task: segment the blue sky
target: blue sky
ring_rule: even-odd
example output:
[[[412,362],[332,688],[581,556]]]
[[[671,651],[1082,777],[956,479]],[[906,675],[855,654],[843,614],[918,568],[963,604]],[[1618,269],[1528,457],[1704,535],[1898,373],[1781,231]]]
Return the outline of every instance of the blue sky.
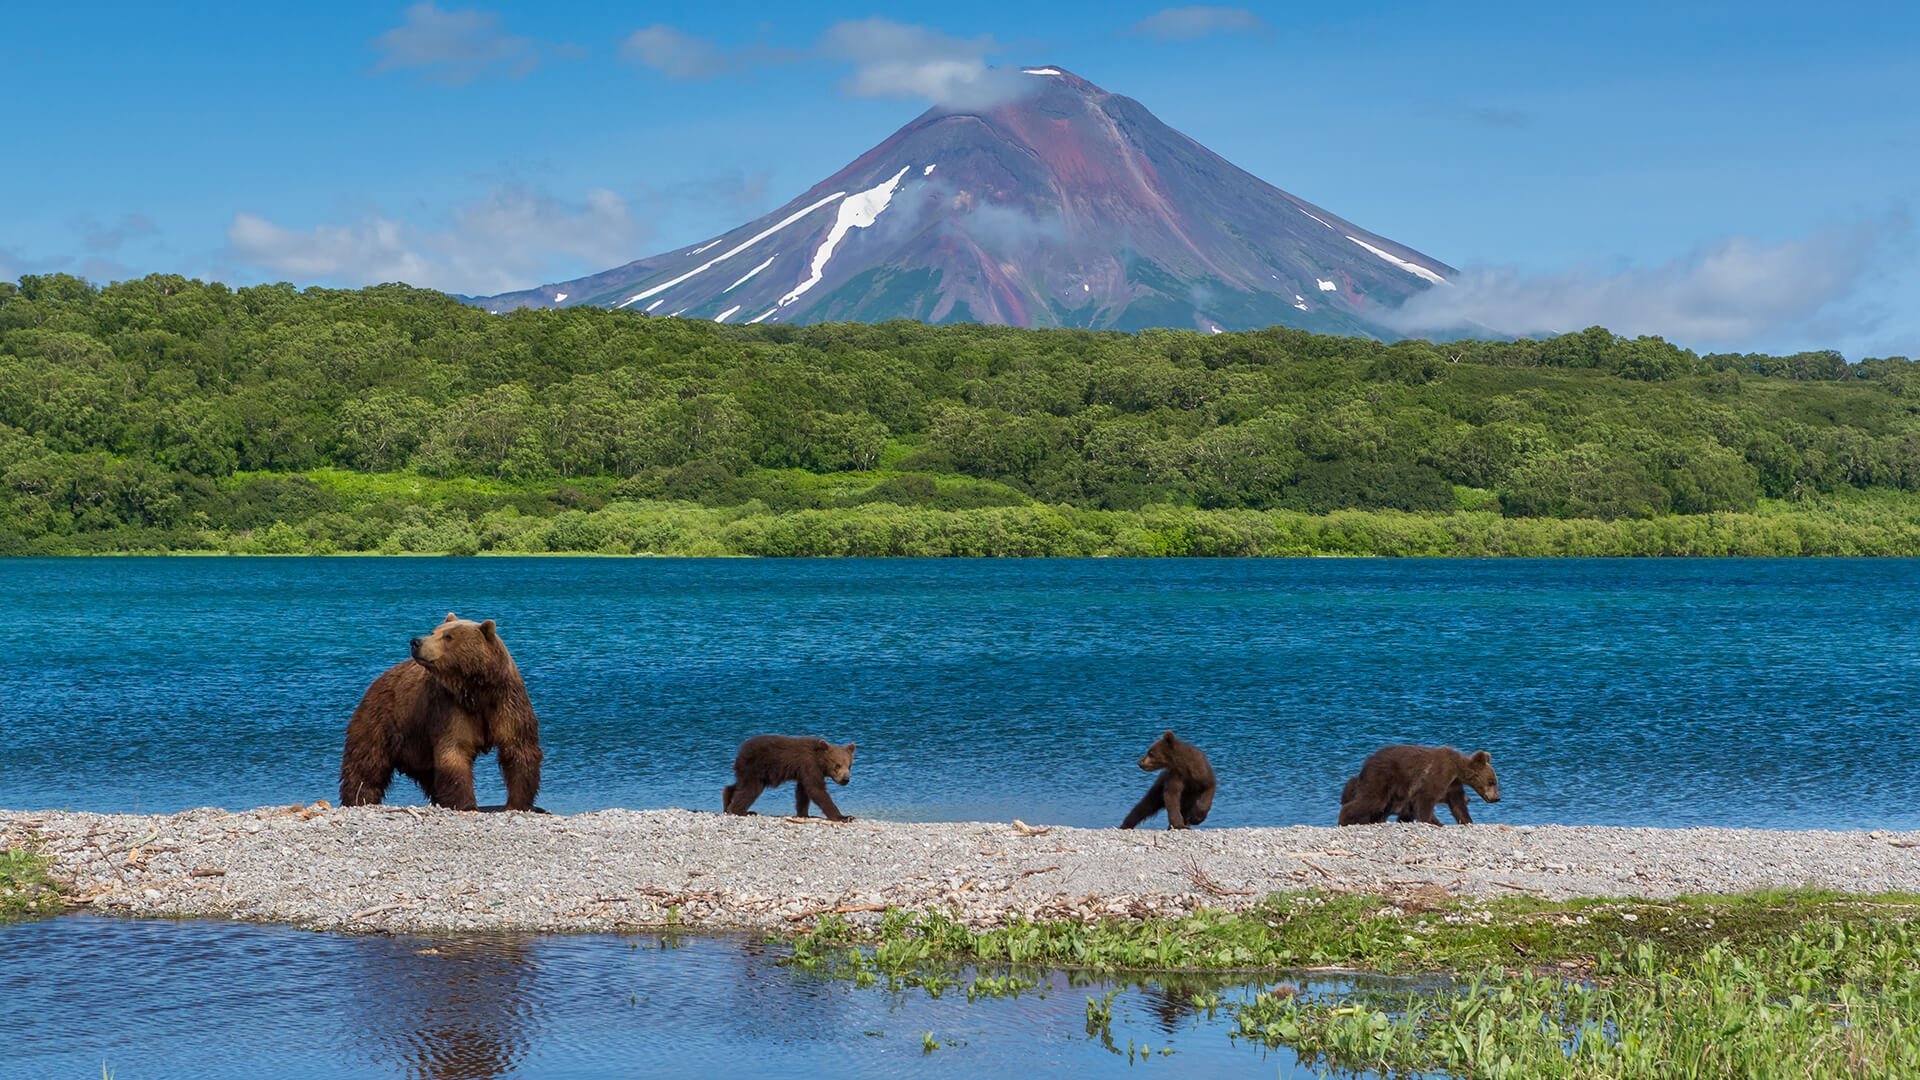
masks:
[[[1169,8],[1159,3],[903,5],[879,8],[715,0],[698,5],[446,3],[14,5],[0,24],[0,87],[10,103],[0,145],[0,277],[59,269],[104,281],[162,270],[227,281],[354,285],[397,278],[452,291],[488,293],[575,276],[713,235],[781,204],[880,140],[981,65],[1056,63],[1128,97],[1258,176],[1468,272],[1449,302],[1519,332],[1605,324],[1705,348],[1842,347],[1849,355],[1920,354],[1920,265],[1909,220],[1920,195],[1920,13],[1902,4],[1473,3],[1468,0]]]

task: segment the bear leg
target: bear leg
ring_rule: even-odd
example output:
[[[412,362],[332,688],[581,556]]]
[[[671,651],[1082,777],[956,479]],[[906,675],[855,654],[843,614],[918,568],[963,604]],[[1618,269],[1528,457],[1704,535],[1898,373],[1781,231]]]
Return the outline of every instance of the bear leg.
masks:
[[[1385,821],[1387,814],[1386,808],[1378,802],[1360,798],[1356,798],[1343,803],[1337,821],[1340,826],[1381,823]]]
[[[1203,824],[1210,811],[1214,795],[1214,788],[1209,788],[1196,796],[1189,797],[1183,804],[1183,814],[1189,826]]]
[[[795,787],[795,817],[809,817],[809,798],[804,784],[796,782]]]
[[[379,747],[356,747],[350,739],[342,761],[339,795],[339,806],[377,805],[381,803],[394,771],[392,763]]]
[[[1464,786],[1456,784],[1449,792],[1446,799],[1446,803],[1456,824],[1462,825],[1471,824],[1472,820],[1468,808],[1468,801],[1465,794]]]
[[[1142,821],[1159,811],[1164,805],[1164,775],[1155,779],[1145,795],[1127,814],[1120,828],[1125,829],[1133,829]]]
[[[737,784],[728,784],[723,789],[723,798],[722,802],[723,812],[730,806]]]
[[[1407,808],[1415,821],[1439,827],[1440,823],[1435,815],[1436,800],[1430,796],[1420,794],[1410,798]]]
[[[463,748],[448,746],[440,749],[435,756],[434,785],[431,800],[434,805],[454,810],[471,811],[477,808],[472,771],[473,754]],[[510,801],[509,807],[521,810],[525,807],[514,807]]]
[[[528,810],[534,806],[540,783],[540,772],[543,755],[537,744],[527,745],[517,742],[501,746],[498,751],[498,763],[507,792],[506,808],[513,810]]]
[[[1169,830],[1182,830],[1188,827],[1183,811],[1184,782],[1178,777],[1166,780],[1163,787],[1163,795]]]
[[[727,814],[746,815],[750,813],[752,805],[764,789],[764,785],[758,781],[744,779],[730,786],[731,793],[726,809]]]
[[[823,777],[805,777],[795,782],[803,790],[804,796],[820,807],[828,819],[837,822],[848,822],[854,820],[850,815],[846,815],[839,811],[826,789]]]

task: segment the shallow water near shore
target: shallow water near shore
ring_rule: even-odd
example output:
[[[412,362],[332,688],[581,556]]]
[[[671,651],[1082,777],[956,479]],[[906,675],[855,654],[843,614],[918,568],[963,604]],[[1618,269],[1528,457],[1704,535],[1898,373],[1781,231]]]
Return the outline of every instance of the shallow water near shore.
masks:
[[[1112,982],[1053,973],[1016,998],[968,1000],[964,979],[935,997],[920,989],[862,988],[782,967],[784,950],[740,938],[579,935],[442,939],[337,935],[216,921],[174,922],[71,916],[0,928],[0,994],[7,1002],[0,1076],[100,1076],[103,1065],[121,1078],[208,1078],[278,1076],[482,1078],[521,1075],[545,1077],[775,1075],[797,1078],[1049,1074],[1114,1077],[1175,1068],[1180,1075],[1313,1076],[1291,1053],[1232,1040],[1228,1015],[1194,1010],[1190,1001],[1200,982]],[[1114,991],[1111,1026],[1099,1035],[1087,1031],[1087,1001]],[[1222,999],[1237,1000],[1271,983],[1226,978],[1206,983]],[[1152,1050],[1151,1059],[1129,1058],[1128,1048]]]
[[[196,558],[0,560],[0,694],[6,701],[0,807],[161,812],[333,800],[344,723],[367,684],[449,611],[497,620],[530,685],[548,758],[540,803],[558,813],[613,806],[717,809],[735,745],[756,732],[806,733],[859,742],[852,786],[833,791],[847,813],[885,819],[1115,823],[1149,781],[1133,763],[1166,726],[1209,750],[1222,784],[1209,825],[1331,824],[1341,784],[1370,749],[1397,740],[1490,749],[1501,774],[1504,802],[1472,807],[1477,822],[1859,828],[1920,828],[1907,779],[1920,771],[1919,560],[1477,561],[858,561]],[[490,759],[479,769],[481,801],[502,798]],[[762,811],[791,805],[780,790],[763,797]],[[389,801],[423,801],[401,780]]]

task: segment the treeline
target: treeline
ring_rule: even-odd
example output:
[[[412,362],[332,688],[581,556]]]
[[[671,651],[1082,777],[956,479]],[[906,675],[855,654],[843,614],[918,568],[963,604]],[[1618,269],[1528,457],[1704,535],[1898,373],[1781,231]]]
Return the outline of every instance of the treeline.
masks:
[[[56,274],[0,284],[0,551],[215,550],[667,551],[766,554],[1582,553],[1908,552],[1920,489],[1920,377],[1906,357],[1849,363],[1836,353],[1698,355],[1657,338],[1621,338],[1597,328],[1546,340],[1383,343],[1279,329],[1247,333],[1033,331],[911,324],[736,327],[588,308],[491,316],[440,294],[393,285],[353,291],[266,286],[236,289],[163,275],[99,288]]]

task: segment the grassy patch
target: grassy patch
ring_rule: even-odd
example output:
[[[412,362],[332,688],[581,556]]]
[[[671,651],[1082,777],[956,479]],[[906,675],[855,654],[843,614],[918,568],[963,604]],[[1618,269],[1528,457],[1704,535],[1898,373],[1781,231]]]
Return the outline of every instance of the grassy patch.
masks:
[[[976,932],[941,914],[890,913],[873,932],[828,919],[794,940],[793,966],[870,984],[926,986],[935,994],[954,982],[962,964],[974,970],[970,997],[1019,986],[1018,971],[1052,967],[1111,973],[1337,969],[1388,974],[1447,973],[1455,980],[1399,990],[1362,989],[1330,996],[1274,991],[1223,1004],[1241,1038],[1292,1048],[1310,1062],[1333,1068],[1506,1077],[1769,1076],[1917,1075],[1920,1066],[1920,896],[1788,891],[1650,901],[1517,899],[1428,905],[1355,895],[1284,894],[1243,913],[1203,912],[1181,919],[1091,923],[1023,922]],[[1089,1000],[1089,1032],[1100,1030],[1111,1004]]]
[[[62,905],[59,889],[47,874],[48,859],[25,848],[0,849],[0,923],[56,912]]]

